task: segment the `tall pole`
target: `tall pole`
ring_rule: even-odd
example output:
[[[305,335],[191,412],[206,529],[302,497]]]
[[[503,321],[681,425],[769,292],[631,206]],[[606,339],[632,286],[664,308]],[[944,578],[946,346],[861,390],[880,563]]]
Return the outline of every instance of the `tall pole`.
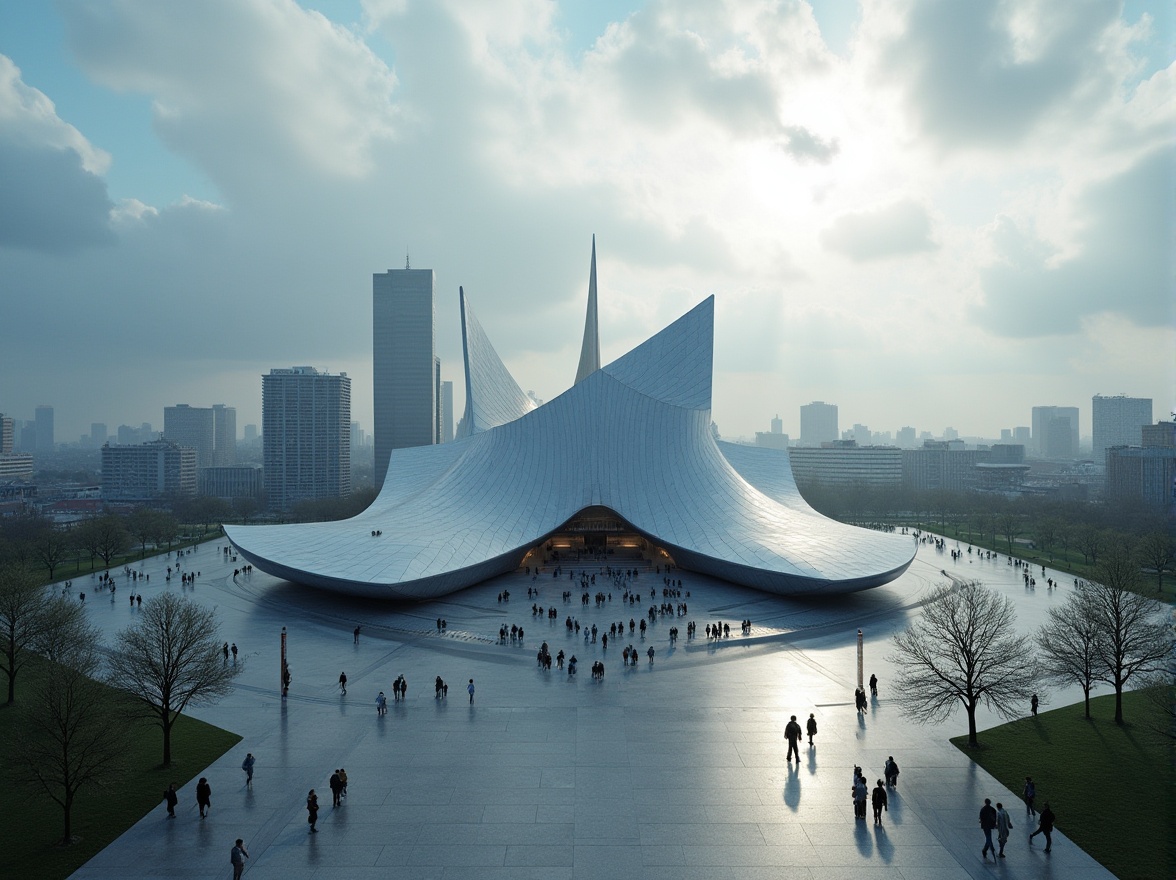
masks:
[[[859,628],[857,632],[857,687],[864,690],[864,668],[863,645],[863,631]]]
[[[280,693],[284,699],[287,694],[287,631],[284,625],[281,630],[280,671]]]

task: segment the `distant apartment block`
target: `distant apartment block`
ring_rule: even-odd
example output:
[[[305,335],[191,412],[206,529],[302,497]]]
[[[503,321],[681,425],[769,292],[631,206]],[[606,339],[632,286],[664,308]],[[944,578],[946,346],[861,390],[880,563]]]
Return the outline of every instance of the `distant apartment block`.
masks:
[[[1142,442],[1142,428],[1152,423],[1152,399],[1129,397],[1125,395],[1109,396],[1095,395],[1092,399],[1092,423],[1093,457],[1096,464],[1104,464],[1106,457],[1106,449],[1117,446],[1140,446]]]
[[[236,409],[220,404],[209,407],[194,407],[187,404],[179,404],[164,409],[164,438],[195,449],[199,468],[218,466],[230,466],[236,462]]]
[[[789,452],[793,475],[798,485],[820,484],[826,486],[899,487],[903,482],[903,451],[896,447],[859,446],[853,441],[832,441],[820,447],[792,447]]]
[[[42,405],[35,408],[35,453],[42,455],[53,453],[55,443],[54,428],[54,410],[52,406]]]
[[[810,447],[818,447],[823,443],[838,440],[838,409],[836,405],[827,404],[822,401],[816,401],[800,407],[800,445]]]
[[[253,466],[227,466],[198,469],[198,495],[230,499],[245,497],[254,498],[260,497],[264,489],[262,468]]]
[[[966,450],[960,441],[948,441],[926,440],[922,449],[902,450],[902,485],[906,488],[924,491],[934,490],[965,491],[977,488],[979,479],[976,465],[990,460],[990,452],[986,450]]]
[[[0,413],[0,454],[9,454],[14,451],[15,435],[15,421],[13,418]]]
[[[263,395],[263,458],[265,491],[271,508],[285,510],[298,501],[349,495],[351,490],[350,396],[352,383],[345,373],[328,374],[307,365],[284,369],[274,369],[262,377]]]
[[[789,449],[789,436],[783,433],[783,423],[777,414],[770,422],[770,432],[755,432],[755,442],[757,446],[770,448]]]
[[[1078,407],[1038,406],[1032,408],[1032,443],[1038,457],[1050,459],[1074,459],[1078,457],[1079,439],[1079,412]]]
[[[155,434],[150,423],[143,423],[138,427],[123,425],[119,426],[116,433],[118,445],[137,445],[159,439]]]
[[[32,481],[34,469],[34,460],[32,455],[27,453],[10,453],[0,453],[0,483],[12,481]]]
[[[1176,422],[1161,422],[1143,428],[1143,446],[1110,447],[1106,454],[1106,475],[1105,494],[1109,500],[1141,502],[1170,511],[1176,504]]]
[[[105,445],[101,451],[102,485],[102,499],[110,501],[143,501],[167,497],[195,495],[197,484],[196,451],[165,439],[138,445]]]
[[[440,371],[435,351],[434,271],[406,268],[373,275],[373,401],[376,489],[382,486],[391,452],[395,449],[435,444],[439,442],[441,430]]]

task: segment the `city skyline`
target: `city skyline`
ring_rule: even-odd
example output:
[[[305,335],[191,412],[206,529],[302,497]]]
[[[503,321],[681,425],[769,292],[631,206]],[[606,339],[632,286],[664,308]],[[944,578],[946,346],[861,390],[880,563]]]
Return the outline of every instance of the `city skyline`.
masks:
[[[437,351],[460,413],[464,403],[457,287],[464,284],[521,386],[550,401],[568,389],[586,287],[585,256],[596,233],[602,364],[612,360],[691,303],[713,293],[720,305],[715,347],[716,421],[725,436],[751,437],[780,412],[786,434],[799,437],[799,406],[818,399],[837,403],[844,423],[984,436],[1027,423],[1032,406],[1079,406],[1083,436],[1089,435],[1093,394],[1151,397],[1157,419],[1173,408],[1172,186],[1174,110],[1171,7],[1161,3],[1024,9],[976,4],[721,6],[649,3],[570,5],[522,2],[497,10],[340,3],[320,12],[283,1],[200,4],[161,18],[145,2],[106,7],[11,3],[0,10],[0,162],[13,186],[0,208],[0,275],[12,291],[5,318],[20,327],[0,369],[0,410],[26,421],[40,403],[55,407],[55,438],[72,442],[94,422],[136,425],[179,400],[228,400],[244,423],[261,423],[257,378],[275,363],[304,363],[355,377],[353,419],[372,426],[370,275],[410,258],[437,271]]]

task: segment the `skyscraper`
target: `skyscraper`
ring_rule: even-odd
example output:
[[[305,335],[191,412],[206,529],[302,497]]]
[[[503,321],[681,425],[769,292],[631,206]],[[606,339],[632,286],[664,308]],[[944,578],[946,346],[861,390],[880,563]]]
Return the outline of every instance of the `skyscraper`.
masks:
[[[313,367],[302,366],[275,370],[262,377],[264,483],[270,506],[281,511],[302,500],[344,496],[351,492],[350,423],[350,380],[345,373],[334,375],[320,372]]]
[[[197,468],[234,465],[236,459],[236,415],[235,408],[219,404],[209,407],[193,407],[187,404],[180,404],[170,407],[165,407],[163,435],[165,439],[197,450]]]
[[[821,443],[833,441],[838,439],[838,409],[836,405],[827,404],[821,401],[817,401],[800,407],[800,443],[804,446],[820,447]]]
[[[434,271],[426,269],[413,270],[407,268],[373,275],[373,400],[375,459],[375,482],[377,490],[383,483],[392,449],[434,444],[439,440],[439,403],[438,399],[439,369],[435,353]]]
[[[442,430],[440,442],[451,442],[454,438],[453,381],[442,381],[441,407],[442,413]]]
[[[106,423],[91,423],[90,440],[92,446],[99,447],[106,443],[108,436],[108,431]]]
[[[39,454],[48,454],[53,452],[54,446],[54,411],[52,406],[42,405],[35,408],[36,437],[35,441],[36,447],[35,451]]]
[[[15,439],[15,421],[13,418],[0,413],[0,454],[9,454],[13,452]]]
[[[1126,395],[1109,396],[1093,395],[1092,403],[1093,456],[1096,463],[1105,463],[1107,449],[1116,446],[1140,446],[1142,439],[1142,427],[1152,423],[1152,399],[1127,397]]]
[[[236,411],[234,407],[230,407],[223,404],[217,404],[212,407],[214,418],[214,437],[213,466],[220,467],[229,467],[236,464]]]
[[[1039,406],[1032,408],[1032,445],[1040,458],[1077,458],[1079,438],[1079,412],[1077,407]]]

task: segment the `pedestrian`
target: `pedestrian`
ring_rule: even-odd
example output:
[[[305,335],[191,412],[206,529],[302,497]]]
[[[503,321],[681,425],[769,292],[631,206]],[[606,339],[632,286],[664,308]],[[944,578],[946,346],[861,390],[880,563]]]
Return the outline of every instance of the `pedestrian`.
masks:
[[[244,845],[243,839],[237,838],[230,854],[230,862],[233,867],[233,880],[241,880],[243,870],[245,864],[245,860],[249,858],[249,854]]]
[[[353,644],[358,645],[359,643],[359,637],[361,628],[358,624],[353,631]]]
[[[1029,835],[1029,841],[1031,846],[1033,838],[1039,833],[1044,834],[1046,842],[1045,852],[1050,854],[1052,846],[1052,832],[1055,821],[1055,815],[1050,807],[1049,802],[1045,802],[1038,820],[1038,829]]]
[[[897,783],[897,778],[900,772],[899,768],[893,756],[889,756],[884,766],[884,773],[887,785],[896,789]]]
[[[230,652],[230,647],[228,642],[225,642],[223,646],[223,651],[224,663],[227,664],[229,658]]]
[[[1036,717],[1038,713],[1039,699],[1037,695],[1033,694],[1030,701],[1031,709],[1031,714]]]
[[[877,690],[878,680],[876,675],[872,674],[869,680],[869,684],[871,695],[877,697]]]
[[[817,724],[814,713],[810,713],[809,719],[807,720],[806,725],[809,742],[810,747],[815,745],[813,737],[817,734]]]
[[[984,804],[979,813],[979,823],[984,833],[985,843],[982,852],[982,857],[986,862],[988,851],[992,851],[995,859],[996,850],[992,838],[992,833],[997,824],[997,810],[992,807],[991,800],[986,797]]]
[[[345,768],[339,768],[339,774],[341,786],[341,794],[342,798],[347,798],[348,776]]]
[[[1004,849],[1013,825],[1011,818],[1008,813],[1003,807],[1002,803],[998,802],[996,806],[997,810],[997,829],[999,849],[998,856],[1005,859]]]
[[[237,645],[234,642],[231,646],[231,651],[233,664],[235,665],[237,661],[238,649]]]
[[[787,762],[791,762],[793,754],[795,753],[798,766],[800,761],[798,742],[802,735],[802,731],[794,715],[793,714],[785,728],[784,734],[788,742]]]
[[[1036,792],[1035,784],[1030,776],[1025,776],[1025,785],[1023,791],[1023,796],[1026,806],[1026,812],[1032,817],[1036,815],[1034,803]]]
[[[377,696],[376,700],[377,712],[378,717],[385,715],[387,711],[386,702],[386,697],[383,691],[380,691]]]
[[[253,771],[255,763],[255,759],[251,752],[247,754],[241,765],[241,769],[245,772],[247,777],[246,782],[247,786],[251,784],[253,776]]]
[[[342,695],[346,695],[347,691],[346,684],[347,686],[347,677],[345,672],[341,672],[339,678],[339,685]]]
[[[871,795],[872,801],[873,816],[875,825],[881,825],[881,814],[883,810],[888,811],[888,796],[882,779],[878,779]]]
[[[317,833],[317,821],[319,808],[317,796],[314,789],[311,789],[308,794],[306,805],[308,814],[309,833]]]
[[[211,788],[207,781],[206,777],[201,777],[196,787],[196,798],[201,818],[205,818],[207,812],[210,808]]]
[[[329,780],[329,787],[332,793],[332,803],[333,807],[337,807],[341,806],[341,800],[342,784],[340,775],[337,769],[332,774]]]
[[[475,688],[474,681],[471,677],[467,687],[467,691],[469,695],[469,702],[472,706],[474,700]]]
[[[859,768],[859,774],[856,779],[853,786],[852,793],[855,810],[855,818],[860,819],[865,819],[866,815],[866,804],[869,794],[869,790],[863,774],[861,776]]]
[[[168,818],[174,819],[176,817],[175,808],[178,803],[178,796],[176,790],[176,783],[172,782],[163,794],[163,799],[167,805]]]

